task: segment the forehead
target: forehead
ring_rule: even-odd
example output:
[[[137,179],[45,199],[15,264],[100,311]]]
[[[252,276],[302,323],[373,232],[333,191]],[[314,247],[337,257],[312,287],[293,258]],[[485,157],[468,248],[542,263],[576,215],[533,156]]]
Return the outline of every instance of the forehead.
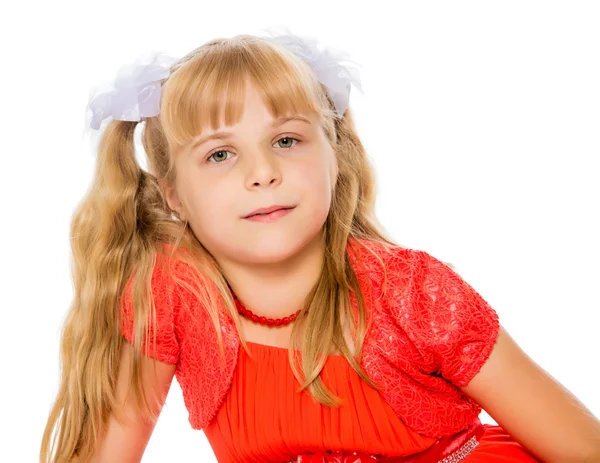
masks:
[[[161,111],[161,127],[170,145],[177,151],[197,142],[199,137],[224,130],[235,130],[237,125],[241,125],[241,130],[251,129],[255,126],[269,129],[273,123],[291,116],[302,116],[312,122],[309,126],[324,125],[328,107],[311,81],[267,63],[258,63],[262,66],[239,66],[223,69],[217,68],[208,71],[204,65],[176,73],[167,84],[164,103],[165,111]]]

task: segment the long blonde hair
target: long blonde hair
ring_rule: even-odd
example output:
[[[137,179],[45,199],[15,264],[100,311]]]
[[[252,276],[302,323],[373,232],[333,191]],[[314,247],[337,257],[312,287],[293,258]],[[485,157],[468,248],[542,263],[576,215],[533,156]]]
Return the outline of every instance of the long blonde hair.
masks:
[[[374,215],[375,189],[374,172],[355,129],[351,109],[347,110],[342,119],[336,119],[332,101],[307,65],[289,51],[259,37],[240,35],[232,38],[215,39],[192,51],[172,66],[170,76],[162,82],[160,116],[146,119],[141,136],[148,164],[147,171],[140,168],[135,157],[134,138],[137,122],[113,120],[107,125],[99,144],[96,170],[91,188],[75,212],[71,227],[72,267],[75,292],[61,338],[61,378],[58,394],[50,413],[41,444],[40,462],[66,462],[77,456],[84,461],[88,459],[106,428],[108,418],[115,407],[115,389],[120,353],[124,341],[120,329],[119,299],[128,281],[133,281],[136,334],[147,333],[155,318],[150,289],[150,280],[156,261],[156,252],[168,252],[194,269],[194,283],[179,282],[190,286],[211,316],[223,350],[216,308],[219,297],[240,331],[239,317],[226,281],[212,257],[187,226],[168,207],[163,193],[165,185],[174,185],[175,175],[173,149],[183,146],[204,127],[218,128],[224,110],[225,124],[235,124],[243,114],[244,84],[249,78],[259,90],[275,118],[287,113],[314,112],[319,114],[326,134],[335,149],[339,172],[329,214],[324,225],[326,251],[320,278],[309,294],[291,334],[290,362],[299,383],[325,406],[337,406],[341,403],[324,385],[318,376],[333,345],[345,356],[352,367],[368,384],[377,387],[360,368],[359,361],[367,325],[367,315],[359,284],[346,252],[350,237],[391,245]],[[137,402],[151,416],[141,385],[142,336],[136,335],[131,381]],[[353,321],[351,328],[356,340],[353,356],[344,338],[340,316]],[[302,346],[302,375],[293,355],[294,346]],[[355,325],[350,294],[356,294],[359,318]],[[241,335],[242,346],[248,348]]]

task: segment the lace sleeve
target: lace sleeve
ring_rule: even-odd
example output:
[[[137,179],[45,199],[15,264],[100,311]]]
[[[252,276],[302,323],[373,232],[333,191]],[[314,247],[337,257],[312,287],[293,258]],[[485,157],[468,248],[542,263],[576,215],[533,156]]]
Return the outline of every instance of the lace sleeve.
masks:
[[[500,325],[497,313],[480,294],[449,266],[424,251],[416,251],[416,261],[413,277],[415,295],[420,316],[414,318],[418,321],[419,335],[425,348],[432,357],[439,368],[439,373],[446,379],[458,386],[466,386],[484,364],[491,352],[496,341]]]
[[[148,343],[145,337],[142,343],[142,354],[168,364],[177,364],[179,357],[179,342],[176,334],[175,323],[178,302],[177,293],[174,289],[174,283],[162,265],[164,259],[158,258],[151,279],[151,295],[155,305],[156,321],[155,326],[147,308],[149,330],[147,334]],[[135,317],[131,294],[133,279],[130,279],[124,290],[120,303],[121,317],[121,331],[125,339],[133,344],[136,331],[134,325]],[[156,345],[153,345],[153,335],[156,329]]]

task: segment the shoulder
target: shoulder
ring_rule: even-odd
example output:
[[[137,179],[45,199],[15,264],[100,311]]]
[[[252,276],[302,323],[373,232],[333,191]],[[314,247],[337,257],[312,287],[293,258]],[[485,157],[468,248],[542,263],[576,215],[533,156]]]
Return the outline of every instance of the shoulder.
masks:
[[[195,271],[185,260],[180,258],[181,252],[176,253],[166,246],[159,246],[147,257],[146,274],[141,274],[141,265],[136,266],[126,282],[121,297],[121,307],[126,316],[133,317],[134,309],[133,305],[134,295],[138,298],[143,297],[145,301],[152,303],[159,318],[165,317],[172,320],[179,311],[180,306],[184,305],[192,299],[192,295],[188,288],[194,286],[194,280]]]
[[[464,317],[479,315],[484,315],[493,319],[497,319],[497,314],[483,297],[456,271],[452,265],[436,257],[425,250],[394,246],[383,247],[378,244],[378,251],[384,264],[382,272],[385,272],[383,293],[391,297],[391,307],[406,319],[410,318],[417,322],[431,324],[431,318]],[[419,317],[408,317],[407,313],[414,314],[418,312]]]
[[[382,279],[382,291],[398,291],[402,290],[404,295],[408,296],[407,290],[414,295],[419,292],[430,296],[439,295],[444,291],[473,290],[457,272],[452,265],[436,257],[427,251],[384,242],[360,239],[353,241],[354,256],[360,256],[360,259],[353,258],[353,262],[360,260],[361,265],[356,264],[359,271],[366,272],[372,280]]]
[[[488,301],[449,264],[423,250],[407,249],[395,249],[388,265],[389,274],[386,297],[387,312],[394,324],[403,330],[425,358],[433,362],[444,378],[458,385],[466,384],[478,370],[489,355],[496,341],[501,326],[498,314]]]
[[[369,283],[375,287],[376,297],[381,300],[386,311],[393,321],[407,331],[418,343],[420,333],[429,346],[433,342],[442,344],[452,336],[457,336],[468,331],[479,330],[486,334],[494,334],[498,331],[499,322],[497,313],[478,291],[461,276],[451,265],[424,250],[362,240],[361,244],[365,244],[368,251],[361,247],[362,259]]]
[[[200,291],[206,283],[206,276],[194,262],[189,252],[182,248],[174,249],[172,246],[164,245],[156,249],[155,254],[155,263],[152,276],[153,291],[161,288],[168,289],[184,299],[191,297],[191,293]]]
[[[351,239],[348,246],[350,259],[354,269],[358,276],[362,275],[384,293],[388,290],[397,290],[405,285],[400,284],[403,282],[407,283],[423,274],[422,269],[432,262],[439,261],[425,251],[410,248],[388,242],[366,239]]]

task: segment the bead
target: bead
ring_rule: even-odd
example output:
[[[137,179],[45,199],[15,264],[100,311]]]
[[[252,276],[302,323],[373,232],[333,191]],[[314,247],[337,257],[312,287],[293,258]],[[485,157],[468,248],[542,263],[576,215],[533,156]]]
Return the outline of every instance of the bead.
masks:
[[[462,447],[451,455],[439,461],[439,463],[456,463],[461,461],[466,458],[468,454],[472,452],[479,444],[478,439],[474,436],[466,442]]]
[[[291,315],[281,318],[271,318],[257,315],[252,312],[248,309],[244,307],[238,299],[234,295],[234,300],[239,313],[244,316],[257,323],[270,326],[281,326],[286,325],[294,321],[299,315],[301,310],[299,310],[295,313]]]

